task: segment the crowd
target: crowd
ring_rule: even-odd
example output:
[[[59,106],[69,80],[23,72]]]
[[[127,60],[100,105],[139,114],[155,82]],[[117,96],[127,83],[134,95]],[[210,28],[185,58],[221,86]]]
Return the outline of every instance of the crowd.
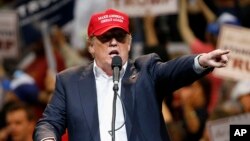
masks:
[[[87,48],[76,48],[71,44],[69,35],[64,33],[61,27],[55,25],[51,27],[50,38],[53,54],[56,64],[56,72],[49,67],[47,60],[45,46],[42,33],[34,27],[31,30],[34,34],[33,42],[27,45],[28,50],[22,53],[21,57],[15,58],[3,58],[0,62],[0,141],[31,141],[33,130],[37,121],[41,116],[55,89],[55,73],[76,65],[88,65],[93,59]],[[132,46],[130,58],[134,59],[141,55],[155,52],[165,61],[184,55],[184,51],[170,52],[170,42],[181,42],[186,45],[188,50],[185,54],[193,54],[206,53],[216,49],[220,29],[224,24],[228,24],[250,28],[249,14],[250,0],[238,0],[215,0],[211,1],[207,0],[196,0],[195,5],[190,5],[187,0],[178,0],[178,13],[171,15],[154,16],[147,12],[143,18],[130,18],[131,31],[134,35],[132,38]],[[232,80],[216,76],[212,73],[207,76],[197,81],[174,92],[172,97],[166,98],[162,104],[162,111],[164,118],[166,127],[170,134],[172,141],[209,141],[208,130],[205,125],[209,121],[250,112],[250,78],[244,81]],[[66,132],[62,140],[67,141],[67,134]]]

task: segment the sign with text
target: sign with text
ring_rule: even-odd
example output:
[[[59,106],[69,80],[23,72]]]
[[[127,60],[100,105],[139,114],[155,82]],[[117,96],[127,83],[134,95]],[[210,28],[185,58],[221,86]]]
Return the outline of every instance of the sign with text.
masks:
[[[34,31],[30,29],[34,27],[32,26],[38,27],[38,31],[40,27],[42,22],[47,22],[49,26],[51,25],[55,25],[62,26],[64,25],[73,19],[73,12],[74,4],[75,0],[23,0],[21,1],[16,1],[16,2],[13,7],[16,11],[18,15],[19,19],[20,35],[25,44],[29,44],[33,42],[35,40],[32,33],[36,31]]]
[[[152,15],[161,15],[172,14],[172,13],[176,14],[178,10],[178,7],[177,0],[112,0],[110,5],[115,8],[120,10],[128,14],[129,16],[134,17],[140,17],[145,16],[146,13],[150,13]]]
[[[14,7],[16,10],[20,19],[20,27],[25,26],[33,23],[36,22],[46,21],[48,23],[60,25],[62,25],[73,19],[74,0],[23,0],[21,1],[16,3]]]
[[[217,47],[217,48],[224,49],[228,49],[231,51],[229,56],[230,56],[229,61],[227,67],[223,68],[215,69],[213,73],[218,76],[220,77],[232,79],[236,80],[249,79],[250,79],[250,29],[242,27],[230,25],[226,25],[222,27],[222,30],[219,36],[219,41]]]
[[[9,58],[17,57],[18,53],[18,34],[17,30],[18,20],[16,13],[13,11],[1,11],[0,14],[0,59],[8,57]]]
[[[244,125],[249,125],[250,121],[250,113],[246,113],[248,114],[242,114],[235,116],[228,117],[226,118],[222,118],[217,120],[209,121],[207,122],[207,126],[210,140],[213,141],[229,141],[230,139],[230,131],[231,125],[239,125],[237,126]],[[233,133],[238,135],[240,132],[241,136],[242,135],[244,131],[240,129],[245,129],[243,128],[238,128],[239,133],[238,132],[236,134],[235,132]]]

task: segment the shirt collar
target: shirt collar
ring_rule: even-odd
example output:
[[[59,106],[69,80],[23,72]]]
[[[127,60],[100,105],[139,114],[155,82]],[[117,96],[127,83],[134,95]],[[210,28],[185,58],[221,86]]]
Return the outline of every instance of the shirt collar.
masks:
[[[97,66],[96,62],[94,59],[93,73],[94,71],[95,78],[100,78],[98,77],[102,76],[106,78],[110,78],[101,68]],[[127,61],[122,67],[122,68],[120,72],[120,77],[121,75],[120,79],[121,78],[124,76],[126,68],[127,68]]]

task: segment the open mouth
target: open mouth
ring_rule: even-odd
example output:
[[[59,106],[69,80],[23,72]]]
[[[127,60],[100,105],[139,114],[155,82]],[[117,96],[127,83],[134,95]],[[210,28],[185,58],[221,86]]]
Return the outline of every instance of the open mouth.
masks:
[[[109,54],[111,57],[119,55],[119,52],[116,50],[114,50],[109,53]]]

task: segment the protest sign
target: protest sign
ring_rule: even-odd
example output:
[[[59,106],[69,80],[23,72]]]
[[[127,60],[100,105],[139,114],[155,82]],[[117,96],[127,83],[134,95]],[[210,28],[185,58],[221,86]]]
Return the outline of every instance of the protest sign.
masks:
[[[110,1],[114,8],[118,9],[126,13],[131,17],[141,17],[145,16],[146,13],[149,13],[154,16],[162,15],[175,14],[177,13],[178,9],[178,5],[177,0],[112,0],[114,1]]]
[[[207,124],[208,131],[210,140],[213,141],[229,141],[230,139],[230,125],[249,125],[250,121],[250,114],[248,113],[246,114],[242,114],[235,116],[228,117],[215,120],[211,121],[208,121]]]
[[[18,53],[18,33],[17,26],[18,22],[16,13],[13,11],[1,11],[0,14],[0,59],[8,57],[9,58],[17,57]]]
[[[222,31],[220,33],[217,48],[224,49],[229,49],[230,51],[230,55],[229,53],[230,58],[227,66],[224,68],[215,69],[213,72],[216,76],[220,77],[225,78],[236,80],[250,79],[250,29],[242,27],[230,25],[226,25],[222,27]]]
[[[49,27],[53,25],[63,26],[64,25],[73,19],[73,12],[74,4],[75,0],[21,0],[23,1],[18,1],[15,3],[13,8],[16,10],[19,18],[19,23],[21,38],[23,40],[24,44],[28,44],[32,43],[35,39],[33,36],[32,32],[37,32],[33,30],[34,26],[38,27],[39,33],[40,31],[42,21],[47,23]]]

